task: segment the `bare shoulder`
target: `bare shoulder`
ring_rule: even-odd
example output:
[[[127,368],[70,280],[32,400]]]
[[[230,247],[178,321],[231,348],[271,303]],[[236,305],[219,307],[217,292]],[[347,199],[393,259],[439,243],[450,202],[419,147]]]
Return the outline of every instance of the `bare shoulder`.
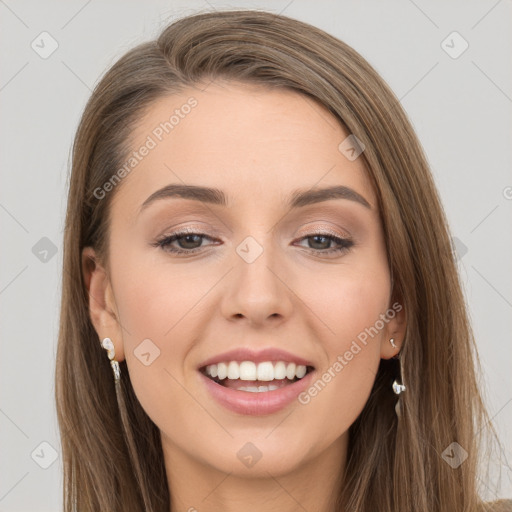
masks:
[[[481,512],[512,512],[512,500],[504,499],[496,501],[487,503],[481,507]]]

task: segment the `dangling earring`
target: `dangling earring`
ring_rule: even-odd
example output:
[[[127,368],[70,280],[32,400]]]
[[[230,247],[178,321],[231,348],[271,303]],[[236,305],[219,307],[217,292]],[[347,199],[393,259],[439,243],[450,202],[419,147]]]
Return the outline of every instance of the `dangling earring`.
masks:
[[[101,345],[103,348],[107,350],[107,353],[110,360],[111,367],[112,367],[116,383],[120,380],[120,373],[121,375],[119,364],[115,359],[115,348],[111,339],[107,337],[102,340]]]
[[[400,379],[394,379],[392,386],[393,392],[397,395],[399,395],[405,391],[406,391],[406,387],[403,382],[403,371],[401,358],[401,354],[400,352],[392,358],[399,360],[400,370]],[[399,420],[401,416],[402,406],[402,401],[400,396],[395,406],[395,411]],[[394,338],[390,338],[390,342],[393,348],[397,348],[394,342]]]

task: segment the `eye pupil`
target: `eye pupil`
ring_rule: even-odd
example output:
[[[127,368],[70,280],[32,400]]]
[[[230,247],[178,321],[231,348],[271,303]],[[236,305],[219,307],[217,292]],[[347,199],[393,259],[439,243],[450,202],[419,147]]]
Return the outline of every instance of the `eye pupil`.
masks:
[[[314,246],[318,240],[319,239],[324,239],[327,243],[328,246],[330,242],[330,240],[329,238],[322,235],[313,235],[315,236],[311,237],[314,241],[312,249],[313,248],[317,248],[318,250],[318,247],[314,247]],[[320,247],[320,249],[324,248],[324,249],[329,247]],[[322,244],[320,241],[320,245],[326,245],[324,244],[326,243]]]
[[[198,240],[200,244],[201,240],[201,236],[196,234],[188,234],[190,235],[185,235],[178,238],[178,239],[180,246],[183,246],[183,240],[185,240],[185,246],[182,248],[195,248],[193,247],[188,247],[187,244],[189,242],[193,244],[198,242]],[[195,238],[195,242],[190,240]]]

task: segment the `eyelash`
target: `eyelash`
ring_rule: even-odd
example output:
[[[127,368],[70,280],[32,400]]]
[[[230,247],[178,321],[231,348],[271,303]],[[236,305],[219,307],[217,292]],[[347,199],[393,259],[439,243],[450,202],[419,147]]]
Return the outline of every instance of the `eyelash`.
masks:
[[[170,248],[171,243],[183,237],[193,235],[197,235],[205,239],[214,240],[214,239],[203,233],[196,232],[192,230],[184,230],[162,237],[152,244],[154,247],[158,247],[167,252],[178,255],[183,254],[191,255],[196,253],[202,249],[202,247],[192,249]],[[334,242],[338,243],[340,247],[323,250],[317,250],[310,248],[307,249],[321,255],[329,255],[337,253],[342,254],[349,251],[354,246],[354,242],[348,238],[342,238],[332,234],[324,232],[317,232],[300,238],[299,240],[303,240],[317,236],[322,237]]]

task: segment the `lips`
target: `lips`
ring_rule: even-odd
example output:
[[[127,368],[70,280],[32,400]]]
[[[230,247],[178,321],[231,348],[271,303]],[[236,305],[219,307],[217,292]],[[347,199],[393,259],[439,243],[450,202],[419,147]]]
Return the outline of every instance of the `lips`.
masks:
[[[269,348],[258,351],[240,348],[214,356],[202,362],[198,368],[201,380],[206,387],[210,395],[218,404],[236,413],[248,415],[262,415],[276,412],[291,404],[301,391],[307,387],[311,381],[314,367],[309,360],[280,349]]]
[[[259,383],[258,389],[262,384],[269,390],[256,392],[233,389],[229,387],[223,386],[201,372],[198,372],[201,383],[205,387],[208,394],[218,405],[227,410],[242,415],[268,415],[279,412],[292,404],[298,397],[303,392],[310,386],[316,373],[315,371],[311,371],[301,379],[285,385],[276,389],[270,389],[272,382]],[[251,383],[249,381],[242,384],[247,386]]]

